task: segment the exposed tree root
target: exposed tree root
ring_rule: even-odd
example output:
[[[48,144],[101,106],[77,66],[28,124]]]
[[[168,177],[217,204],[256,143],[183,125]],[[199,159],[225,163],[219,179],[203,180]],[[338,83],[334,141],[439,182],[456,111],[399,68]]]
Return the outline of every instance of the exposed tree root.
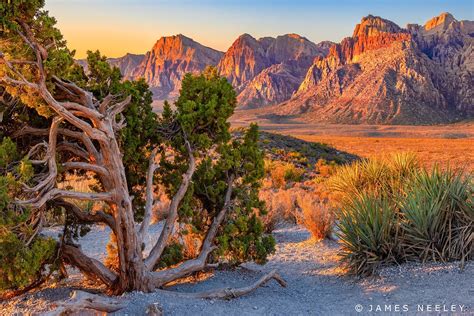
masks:
[[[125,307],[125,302],[112,298],[93,294],[81,291],[74,291],[71,296],[69,300],[63,303],[58,304],[58,307],[54,310],[44,315],[52,316],[80,313],[91,311],[107,312],[108,313],[117,311]]]
[[[237,288],[225,288],[207,291],[194,293],[187,293],[173,292],[165,290],[159,290],[162,292],[168,293],[172,293],[179,296],[189,298],[212,299],[224,299],[226,300],[239,297],[250,293],[254,291],[258,288],[264,285],[269,281],[273,279],[277,281],[282,287],[286,287],[287,285],[286,281],[278,274],[276,270],[272,270],[272,271],[262,277],[254,283],[248,286]]]

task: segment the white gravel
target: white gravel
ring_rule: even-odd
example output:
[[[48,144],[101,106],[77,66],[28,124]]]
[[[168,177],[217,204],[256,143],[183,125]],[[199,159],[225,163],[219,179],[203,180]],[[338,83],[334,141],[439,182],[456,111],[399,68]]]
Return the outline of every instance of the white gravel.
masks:
[[[407,264],[382,270],[379,277],[359,280],[344,275],[337,265],[338,244],[334,241],[312,242],[306,229],[296,226],[286,226],[276,230],[274,234],[278,242],[276,252],[264,266],[248,263],[234,270],[217,271],[203,281],[172,286],[169,291],[191,292],[217,288],[248,285],[270,270],[277,269],[288,284],[287,288],[280,287],[277,283],[272,281],[265,286],[246,296],[228,301],[192,299],[186,299],[175,295],[158,292],[146,294],[138,292],[125,294],[122,298],[128,302],[127,307],[119,311],[116,315],[144,315],[146,309],[150,304],[157,303],[162,307],[165,315],[320,315],[401,314],[463,314],[470,315],[474,314],[474,265],[470,262],[461,273],[457,263]],[[67,299],[74,286],[84,285],[78,274],[73,274],[71,279],[65,283],[53,285],[36,292],[27,294],[9,301],[0,303],[0,315],[41,313],[52,309],[55,301]],[[85,252],[97,258],[102,258],[105,245],[108,239],[108,230],[104,228],[97,228],[86,236],[81,243]],[[152,235],[156,236],[161,227],[155,224],[151,229]],[[363,308],[361,314],[355,309]]]

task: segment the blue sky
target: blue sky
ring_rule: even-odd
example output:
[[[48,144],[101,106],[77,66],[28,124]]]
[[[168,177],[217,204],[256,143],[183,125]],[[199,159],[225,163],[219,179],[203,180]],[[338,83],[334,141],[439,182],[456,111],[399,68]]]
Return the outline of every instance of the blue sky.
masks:
[[[143,53],[150,49],[157,39],[164,36],[182,33],[207,46],[225,51],[240,34],[249,33],[256,37],[273,36],[289,33],[297,33],[315,42],[330,40],[337,42],[343,38],[351,35],[355,25],[364,16],[369,14],[378,15],[393,21],[401,26],[411,23],[423,24],[432,17],[446,11],[452,13],[458,20],[467,19],[474,20],[474,0],[445,1],[437,0],[428,1],[404,0],[399,1],[375,0],[369,1],[341,0],[337,1],[303,0],[284,1],[280,0],[203,0],[197,1],[181,0],[46,0],[46,7],[56,19],[71,48],[77,49],[77,57],[83,57],[87,49],[99,49],[105,54],[111,57],[121,56],[127,52]]]

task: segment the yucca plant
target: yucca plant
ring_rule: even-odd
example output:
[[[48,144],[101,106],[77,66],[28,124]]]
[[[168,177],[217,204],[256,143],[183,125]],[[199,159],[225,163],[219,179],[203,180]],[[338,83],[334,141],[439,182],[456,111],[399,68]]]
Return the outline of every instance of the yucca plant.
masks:
[[[359,275],[369,275],[373,273],[382,265],[393,263],[398,261],[398,237],[397,216],[395,208],[386,198],[369,194],[363,193],[359,195],[352,196],[349,200],[345,200],[341,208],[338,213],[339,221],[337,225],[339,229],[338,233],[342,247],[341,255],[342,259],[346,264],[350,272]]]
[[[362,160],[350,165],[346,165],[339,168],[334,176],[329,179],[328,185],[331,190],[338,192],[344,197],[349,196],[363,192],[371,193],[378,196],[382,195],[392,197],[400,194],[404,185],[419,169],[418,163],[415,155],[408,153],[400,153],[387,157]]]
[[[462,264],[473,257],[474,239],[474,188],[472,175],[461,171],[445,170],[435,167],[430,171],[420,168],[416,157],[411,154],[397,154],[389,158],[361,161],[349,166],[342,167],[329,181],[329,187],[340,194],[338,206],[339,234],[343,249],[341,255],[352,273],[362,275],[371,274],[381,265],[393,262],[400,262],[412,260],[421,261],[441,261],[460,260]]]
[[[408,185],[406,198],[400,201],[400,210],[402,234],[402,244],[408,259],[415,259],[423,261],[431,260],[438,261],[461,260],[461,265],[466,260],[472,258],[473,253],[474,227],[474,217],[473,188],[471,175],[464,175],[459,171],[447,170],[443,171],[436,167],[430,172],[424,170],[420,171]]]

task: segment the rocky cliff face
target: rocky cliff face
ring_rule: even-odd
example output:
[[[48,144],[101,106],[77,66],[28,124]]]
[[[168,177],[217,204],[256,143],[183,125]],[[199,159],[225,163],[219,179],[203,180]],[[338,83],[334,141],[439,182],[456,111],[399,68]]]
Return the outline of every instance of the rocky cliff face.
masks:
[[[218,51],[204,46],[183,35],[175,35],[177,36],[163,37],[156,42],[151,51],[146,54],[138,66],[129,73],[124,73],[126,79],[133,79],[144,78],[150,86],[156,99],[172,99],[176,97],[181,86],[181,80],[186,73],[197,73],[203,71],[207,65],[217,65],[223,53]]]
[[[415,25],[409,25],[408,28],[419,48],[432,62],[432,76],[436,82],[437,88],[441,91],[447,102],[459,112],[467,116],[474,116],[474,21],[457,21],[450,13],[444,13],[439,16],[432,19],[423,26]]]
[[[130,76],[130,75],[140,64],[143,60],[145,55],[133,54],[128,53],[125,56],[117,58],[109,58],[108,61],[111,65],[119,68],[121,72],[125,77]]]
[[[288,100],[296,90],[303,79],[308,68],[316,56],[324,56],[328,52],[330,44],[326,42],[317,45],[296,34],[287,34],[276,38],[266,37],[258,40],[245,33],[238,38],[224,55],[218,66],[219,73],[227,78],[233,85],[238,93],[238,104],[244,107],[255,107],[278,103]]]
[[[430,20],[425,26],[409,25],[406,30],[387,20],[369,15],[356,26],[352,36],[331,47],[326,58],[316,58],[306,74],[295,95],[277,110],[282,114],[299,114],[311,121],[326,121],[343,123],[412,124],[445,122],[465,116],[472,110],[474,100],[472,92],[472,65],[473,61],[472,22],[468,21],[457,22],[449,13]]]
[[[298,88],[315,57],[327,55],[333,43],[328,41],[316,44],[296,34],[288,34],[274,38],[266,37],[257,40],[248,34],[242,34],[233,44],[225,54],[203,46],[189,38],[182,35],[161,38],[146,55],[136,55],[128,54],[120,58],[112,58],[108,61],[113,65],[119,67],[125,79],[132,79],[145,78],[154,94],[155,99],[172,99],[177,96],[180,88],[180,82],[184,74],[188,72],[195,73],[202,71],[207,65],[217,65],[219,72],[231,82],[238,93],[239,106],[248,107],[256,107],[283,102],[288,100]]]

